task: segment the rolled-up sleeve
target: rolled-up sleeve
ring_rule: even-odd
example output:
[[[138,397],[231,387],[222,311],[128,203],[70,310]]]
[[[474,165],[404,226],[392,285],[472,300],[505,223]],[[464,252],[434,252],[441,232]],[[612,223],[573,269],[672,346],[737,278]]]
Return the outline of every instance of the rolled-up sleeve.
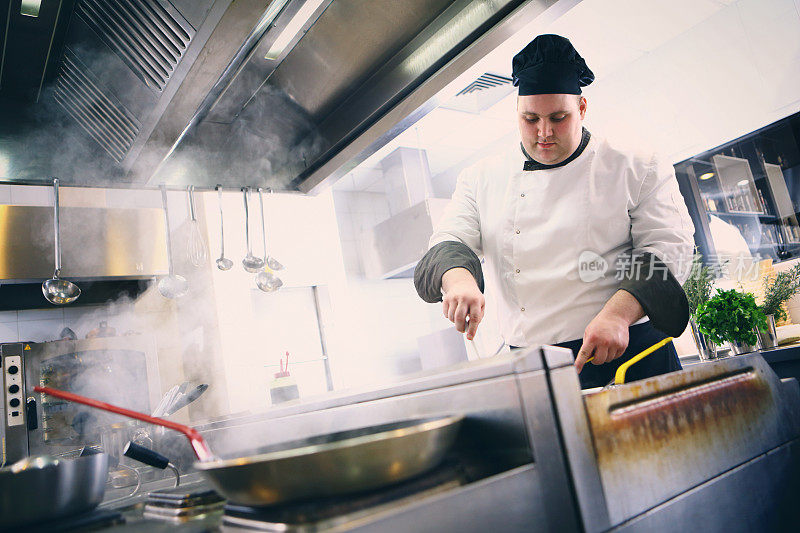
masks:
[[[661,162],[654,156],[643,179],[635,206],[629,211],[634,254],[650,253],[661,259],[681,285],[688,277],[693,257],[694,243],[694,226],[677,182],[672,166]]]
[[[476,196],[476,178],[474,169],[468,168],[459,175],[454,193],[435,229],[434,233],[429,241],[429,248],[445,241],[459,241],[468,246],[477,255],[481,254],[482,244],[480,226],[480,219]]]
[[[435,229],[434,233],[429,241],[429,250],[415,268],[414,280],[416,289],[421,298],[428,302],[441,301],[441,282],[443,274],[448,270],[459,267],[466,268],[474,275],[481,291],[484,287],[482,270],[479,258],[482,251],[480,220],[476,197],[476,178],[473,169],[466,169],[459,175],[454,193]]]
[[[681,285],[688,278],[694,250],[694,227],[682,196],[672,167],[663,165],[654,157],[642,182],[636,203],[629,213],[631,221],[631,233],[633,244],[631,268],[624,278],[620,288],[627,291],[635,297],[656,328],[671,336],[678,336],[684,331],[689,319],[688,301]]]

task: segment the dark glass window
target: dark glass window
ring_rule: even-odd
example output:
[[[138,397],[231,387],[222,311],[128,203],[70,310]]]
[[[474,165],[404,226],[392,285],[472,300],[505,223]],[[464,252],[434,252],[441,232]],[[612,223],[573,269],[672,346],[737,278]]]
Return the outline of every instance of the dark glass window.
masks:
[[[696,243],[706,262],[711,263],[738,252],[758,257],[782,261],[800,255],[800,225],[797,220],[800,209],[800,112],[718,147],[685,160],[675,165],[676,175],[696,228]]]

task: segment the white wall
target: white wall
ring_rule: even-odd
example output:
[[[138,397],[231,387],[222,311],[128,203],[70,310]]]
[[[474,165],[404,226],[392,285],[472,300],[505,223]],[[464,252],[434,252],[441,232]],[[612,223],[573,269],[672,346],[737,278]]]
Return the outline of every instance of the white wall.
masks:
[[[223,192],[223,207],[225,227],[225,254],[235,265],[228,272],[212,267],[213,298],[220,330],[221,354],[228,386],[231,412],[263,410],[270,405],[268,389],[285,351],[290,351],[290,371],[298,383],[302,397],[325,393],[325,377],[314,301],[311,295],[313,286],[338,287],[344,285],[344,268],[331,195],[307,196],[296,194],[264,194],[267,246],[268,254],[279,260],[286,269],[275,272],[285,284],[277,293],[264,293],[256,287],[254,274],[244,271],[241,261],[246,254],[243,199],[240,191]],[[216,193],[203,193],[212,262],[219,256],[219,213]],[[258,197],[253,193],[250,206],[252,248],[255,256],[263,256],[261,225]],[[333,375],[347,372],[338,368],[337,345],[329,346]],[[334,329],[344,317],[337,316],[335,321],[322,324]],[[330,314],[332,306],[329,302],[325,313]]]
[[[357,191],[339,190],[333,192],[347,278],[346,302],[340,311],[348,317],[355,329],[346,342],[347,350],[338,357],[349,359],[348,369],[340,384],[346,387],[357,386],[399,379],[402,375],[422,369],[418,339],[441,330],[452,328],[452,324],[442,315],[441,305],[424,303],[417,294],[411,278],[379,280],[365,280],[361,245],[366,233],[379,223],[389,218],[390,212],[386,194],[367,190]],[[345,183],[347,189],[353,187]]]
[[[590,105],[587,120],[587,126],[609,136],[633,144],[647,143],[676,162],[736,138],[800,110],[800,14],[797,0],[739,0],[725,4],[706,18],[658,46],[639,55],[633,62],[616,66],[611,73],[599,72],[599,79],[585,90]],[[634,32],[639,43],[656,38],[669,21],[657,25],[651,20],[640,26],[632,21],[621,21]],[[580,51],[586,22],[582,18],[580,26],[570,27],[568,19],[554,23],[554,30],[563,30]],[[619,11],[596,9],[591,24],[596,28],[619,28],[621,23],[612,19]],[[701,10],[708,2],[695,2],[696,7],[686,6],[689,13],[697,9],[698,20],[709,13]],[[601,8],[606,2],[594,2]],[[624,33],[622,39],[633,39]]]
[[[350,278],[359,279],[364,277],[364,268],[361,247],[365,232],[371,230],[374,226],[390,217],[390,210],[386,194],[382,192],[333,190],[336,213],[336,218],[338,226],[346,272]],[[382,174],[378,172],[378,179],[382,178]]]

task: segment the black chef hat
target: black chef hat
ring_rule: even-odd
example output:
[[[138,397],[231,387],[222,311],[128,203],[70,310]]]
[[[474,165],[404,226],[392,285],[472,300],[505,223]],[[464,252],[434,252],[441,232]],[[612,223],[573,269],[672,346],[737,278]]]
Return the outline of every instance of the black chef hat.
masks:
[[[519,95],[548,94],[581,94],[581,87],[588,85],[594,81],[594,75],[568,39],[558,35],[547,34],[538,36],[512,59],[512,71],[513,85],[519,87]]]

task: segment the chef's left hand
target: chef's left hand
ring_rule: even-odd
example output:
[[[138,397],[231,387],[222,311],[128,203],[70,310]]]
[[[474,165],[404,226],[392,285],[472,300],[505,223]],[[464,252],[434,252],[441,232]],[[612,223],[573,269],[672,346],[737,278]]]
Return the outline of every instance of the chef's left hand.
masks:
[[[583,342],[575,361],[576,370],[580,373],[587,360],[594,354],[593,364],[599,365],[613,360],[621,356],[627,348],[629,341],[629,327],[645,315],[644,311],[637,299],[630,293],[621,288],[608,300],[603,308],[585,329]]]
[[[588,359],[594,354],[593,364],[598,365],[611,361],[621,356],[627,348],[629,341],[629,321],[625,318],[607,312],[603,309],[587,326],[584,333],[583,342],[575,361],[575,365],[579,374]]]

